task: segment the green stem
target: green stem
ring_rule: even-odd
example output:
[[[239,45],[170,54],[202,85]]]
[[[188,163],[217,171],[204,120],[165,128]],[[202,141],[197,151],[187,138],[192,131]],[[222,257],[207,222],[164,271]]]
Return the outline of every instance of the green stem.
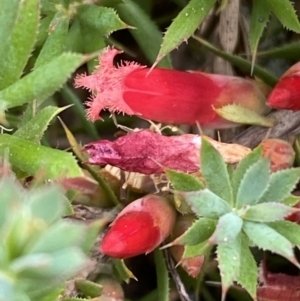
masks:
[[[87,170],[93,177],[98,183],[112,203],[116,205],[116,206],[120,206],[121,204],[115,194],[111,188],[107,183],[98,173],[93,170],[93,168],[86,164],[83,164],[83,168]]]
[[[227,53],[219,49],[205,40],[199,37],[194,35],[193,38],[198,42],[209,50],[213,53],[220,57],[229,62],[243,71],[249,74],[251,74],[251,69],[252,67],[251,62],[239,56]],[[275,76],[265,69],[257,65],[255,65],[253,69],[253,74],[272,87],[276,84],[278,80]]]

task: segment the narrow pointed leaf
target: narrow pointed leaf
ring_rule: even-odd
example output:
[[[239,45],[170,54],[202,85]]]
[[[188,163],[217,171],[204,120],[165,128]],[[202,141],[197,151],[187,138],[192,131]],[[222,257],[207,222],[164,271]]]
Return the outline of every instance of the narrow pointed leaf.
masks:
[[[220,217],[220,218],[213,234],[209,239],[209,243],[212,244],[219,244],[230,243],[236,239],[240,232],[242,228],[243,222],[243,220],[233,212],[230,212]]]
[[[133,279],[137,280],[137,279],[134,275],[128,268],[125,264],[124,261],[125,260],[116,259],[112,259],[113,265],[118,274],[119,278],[123,281],[127,283],[129,283],[130,279]]]
[[[237,279],[236,280],[250,295],[255,301],[256,296],[257,284],[258,274],[258,270],[256,262],[249,248],[247,236],[246,238],[244,234],[241,237],[241,261],[239,274]]]
[[[160,46],[162,42],[162,35],[160,31],[156,25],[135,1],[128,0],[124,0],[122,4],[117,5],[117,10],[121,18],[126,22],[136,28],[129,30],[132,35],[139,45],[150,62],[151,64],[154,63],[156,57],[159,51]],[[169,57],[165,57],[158,65],[161,67],[168,68],[173,68]]]
[[[269,17],[271,10],[269,6],[267,5],[266,1],[256,0],[254,0],[252,6],[252,10],[250,23],[249,38],[249,42],[252,55],[252,65],[254,65],[256,55],[259,41],[262,35],[264,29],[269,19]]]
[[[299,181],[300,177],[300,168],[293,168],[289,169],[281,170],[271,174],[268,187],[258,202],[264,203],[262,202],[281,202],[285,200],[290,194],[293,190]]]
[[[88,54],[89,53],[93,53],[98,51],[106,47],[106,44],[105,37],[100,34],[99,31],[84,23],[80,23],[80,33],[81,37],[79,38],[82,44],[83,52]],[[93,60],[88,61],[87,65],[89,74],[91,74],[96,68],[98,64],[98,61],[93,59]]]
[[[280,255],[284,257],[293,263],[298,265],[293,252],[293,246],[291,242],[272,228],[265,224],[256,222],[244,221],[243,229],[246,234],[253,243],[254,245],[263,250],[268,250],[272,252]]]
[[[165,172],[167,177],[171,182],[174,189],[178,191],[197,191],[203,189],[205,187],[203,183],[198,179],[194,176],[177,171],[169,169],[165,169]],[[180,195],[180,194],[175,193],[174,196],[174,203],[176,208],[180,213],[185,214],[190,213],[191,211],[190,207],[186,202]]]
[[[32,141],[33,142],[39,143],[44,133],[48,127],[52,119],[61,112],[65,110],[68,107],[59,108],[51,106],[47,106],[40,111],[31,119],[25,124],[23,126],[19,127],[17,131],[13,134],[13,136],[21,138]]]
[[[219,263],[218,266],[220,270],[222,286],[222,291],[223,299],[230,287],[236,279],[238,279],[240,273],[241,257],[241,238],[239,235],[235,240],[229,243],[225,243],[217,246],[217,258]]]
[[[0,134],[0,156],[3,156],[6,150],[9,149],[10,159],[12,166],[17,168],[29,175],[35,175],[37,172],[42,171],[47,179],[55,179],[73,177],[82,177],[83,173],[72,154],[57,149],[53,149],[31,142],[27,140],[5,134]]]
[[[257,55],[259,57],[276,58],[280,58],[294,60],[299,60],[300,58],[300,51],[299,53],[300,45],[300,41],[294,41],[290,43],[284,43],[284,45],[266,50],[264,51],[258,52]]]
[[[269,228],[270,227],[283,236],[287,239],[294,245],[300,247],[300,225],[299,225],[296,223],[289,221],[278,221],[274,222],[268,223]]]
[[[205,241],[195,245],[186,245],[184,248],[184,252],[182,256],[182,259],[192,258],[198,256],[203,256],[201,255],[208,256],[211,250],[211,245],[209,245],[207,241]]]
[[[80,246],[81,241],[84,239],[85,232],[85,228],[82,227],[82,225],[71,223],[72,222],[63,221],[63,222],[55,224],[49,228],[37,242],[33,244],[28,247],[27,251],[31,253],[50,253],[66,248],[74,246]],[[65,235],[66,232],[69,235]],[[52,242],[55,241],[55,244]]]
[[[266,203],[263,203],[248,207],[243,215],[243,219],[259,222],[271,222],[275,221],[282,220],[287,216],[293,213],[298,212],[298,210],[294,208],[280,203],[274,202],[270,202]]]
[[[203,137],[201,147],[200,160],[201,172],[205,180],[207,187],[214,193],[229,203],[227,204],[232,204],[233,202],[232,188],[226,164],[223,159],[220,153]]]
[[[236,203],[238,209],[245,205],[251,205],[256,204],[263,194],[266,189],[269,179],[269,175],[270,173],[269,168],[270,164],[267,159],[263,158],[251,166],[244,175],[239,186],[237,194],[237,198]]]
[[[300,201],[300,197],[298,196],[292,195],[290,195],[286,197],[282,202],[284,204],[290,206],[294,206]]]
[[[29,58],[37,36],[39,21],[39,0],[28,0],[26,1],[20,1],[20,6],[17,18],[11,33],[11,39],[9,45],[6,49],[5,53],[3,56],[0,72],[0,90],[10,85],[20,78],[24,68]],[[1,10],[4,12],[2,5],[1,1]],[[7,11],[1,14],[6,15]]]
[[[35,68],[39,67],[49,62],[56,57],[62,54],[65,50],[66,46],[66,42],[69,26],[69,18],[65,16],[63,12],[58,12],[54,17],[49,27],[49,33],[48,37],[41,50],[35,64]]]
[[[168,269],[167,268],[165,259],[161,250],[157,248],[154,252],[154,256],[156,269],[157,280],[158,296],[158,300],[164,301],[168,301],[170,300],[169,295],[170,289],[168,273]]]
[[[217,218],[231,211],[231,208],[228,203],[218,196],[209,190],[205,189],[197,192],[189,192],[181,193],[187,202],[191,207],[194,213],[198,215],[199,217],[202,216],[209,218]]]
[[[52,185],[52,187],[45,187],[31,191],[30,197],[27,201],[28,206],[29,206],[33,216],[40,218],[50,224],[65,216],[72,214],[73,212],[72,206],[68,200],[63,194],[59,187]]]
[[[38,48],[42,46],[46,40],[48,36],[48,29],[54,16],[53,14],[49,14],[40,20],[39,28],[36,40],[35,47],[36,48]]]
[[[99,284],[85,279],[77,279],[79,280],[75,280],[75,283],[76,289],[83,293],[86,296],[88,296],[92,298],[95,298],[100,296],[103,288],[102,285]]]
[[[7,49],[10,45],[12,33],[20,7],[20,1],[18,0],[2,0],[1,3],[1,8],[2,12],[0,20],[0,39],[1,43],[0,52],[0,63],[2,67],[5,64],[6,56]],[[0,83],[3,79],[2,76],[1,78],[0,76]]]
[[[118,16],[115,11],[111,8],[105,7],[89,4],[82,4],[77,9],[78,17],[81,22],[86,24],[96,29],[102,35],[107,36],[113,32],[118,30],[127,28],[128,27]]]
[[[197,220],[196,220],[190,228],[183,234],[177,238],[172,242],[172,245],[195,245],[207,240],[213,233],[215,229],[217,222],[218,221],[206,218],[201,218]]]
[[[291,1],[289,0],[266,0],[266,1],[271,8],[272,11],[283,25],[285,27],[290,30],[292,30],[298,33],[300,33],[300,24],[295,10]]]
[[[257,77],[270,86],[275,86],[278,81],[278,80],[275,76],[265,69],[257,65],[255,65],[252,69],[252,63],[247,60],[241,57],[227,53],[217,48],[205,40],[197,36],[193,36],[193,38],[204,46],[212,52],[225,60],[230,62],[230,63],[238,68],[248,75],[252,74]]]
[[[182,191],[195,191],[200,190],[205,188],[204,184],[198,179],[194,176],[185,173],[170,169],[165,169],[165,172],[167,177],[171,182],[175,190]]]
[[[261,157],[262,159],[262,149],[259,147],[255,149],[252,152],[239,162],[239,163],[233,174],[232,179],[232,183],[234,199],[236,199],[237,192],[243,177],[246,172],[250,167],[252,165],[257,162]]]
[[[260,115],[256,112],[240,105],[235,104],[231,104],[215,109],[216,113],[225,119],[234,122],[242,124],[256,125],[261,126],[270,127],[274,126],[275,122],[275,120],[269,117],[267,117]]]
[[[160,50],[156,59],[156,63],[158,62],[165,56],[177,47],[184,41],[188,39],[194,32],[196,30],[217,0],[190,0],[190,1],[183,10],[179,13],[170,26],[167,30],[164,37]]]
[[[75,70],[84,62],[85,58],[84,56],[76,54],[62,54],[62,55],[54,59],[50,62],[38,68],[15,83],[0,92],[0,101],[4,104],[6,108],[11,108],[22,105],[26,103],[31,102],[36,99],[44,100],[51,95],[61,87]]]

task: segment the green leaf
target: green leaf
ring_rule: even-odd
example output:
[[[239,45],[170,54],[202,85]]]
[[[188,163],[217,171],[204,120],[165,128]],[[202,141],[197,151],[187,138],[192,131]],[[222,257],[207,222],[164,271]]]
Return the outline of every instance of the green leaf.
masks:
[[[269,19],[269,17],[271,10],[269,6],[267,5],[266,1],[256,0],[254,0],[252,6],[252,10],[250,23],[249,38],[249,42],[252,55],[252,66],[254,66],[255,59],[257,51],[259,41],[262,35],[264,29]]]
[[[197,192],[183,192],[182,194],[185,199],[192,209],[199,217],[203,216],[209,218],[218,218],[223,215],[231,211],[231,208],[228,203],[218,196],[209,190],[205,189]]]
[[[16,207],[20,206],[20,201],[22,196],[25,192],[23,188],[21,186],[14,178],[10,176],[11,177],[1,177],[0,180],[0,190],[1,200],[0,221],[0,230],[4,224],[9,217],[9,212],[11,208],[12,207]]]
[[[165,169],[165,172],[167,177],[171,182],[175,190],[180,191],[197,191],[202,189],[205,187],[203,183],[198,179],[194,176],[181,172],[169,169]],[[181,213],[184,214],[190,213],[191,211],[190,207],[186,202],[180,195],[175,192],[174,195],[174,201],[176,209]]]
[[[222,300],[224,300],[228,289],[239,276],[240,272],[241,256],[241,238],[239,234],[235,240],[229,243],[222,243],[217,246],[217,258],[219,263],[218,267],[220,270],[222,285]]]
[[[95,298],[100,296],[102,292],[102,288],[103,288],[100,284],[84,279],[77,279],[79,280],[75,280],[75,285],[76,289],[80,290],[85,296],[88,296],[92,298]]]
[[[66,41],[66,50],[72,52],[76,52],[80,53],[84,52],[84,46],[85,46],[82,41],[81,23],[80,22],[78,19],[74,19],[76,20],[73,20],[69,30],[68,33],[68,35]],[[102,40],[101,37],[100,40]]]
[[[293,263],[297,266],[299,266],[294,255],[293,250],[293,246],[291,242],[272,228],[265,224],[247,221],[245,221],[243,227],[244,231],[249,238],[254,244],[254,245],[263,250],[268,250],[272,252],[280,255],[284,257]]]
[[[130,32],[141,48],[143,52],[150,62],[150,63],[154,63],[156,57],[159,51],[160,46],[162,42],[162,35],[160,31],[153,21],[149,17],[149,15],[144,12],[136,3],[130,0],[123,0],[123,3],[118,5],[117,9],[120,16],[124,21],[130,24],[136,28],[130,30]],[[161,61],[158,65],[165,68],[172,68],[169,56]]]
[[[167,177],[171,182],[175,190],[188,192],[189,191],[195,191],[200,190],[205,188],[204,184],[197,178],[195,176],[181,172],[175,170],[169,169],[165,169],[165,172]]]
[[[13,135],[13,136],[29,140],[32,142],[39,143],[43,135],[51,121],[54,117],[67,108],[68,107],[59,108],[51,106],[47,106],[37,113],[32,119],[22,126],[18,128],[18,129]]]
[[[273,12],[279,20],[287,29],[292,30],[298,33],[300,33],[300,24],[295,10],[290,0],[265,0],[268,4]]]
[[[84,254],[77,248],[70,248],[61,250],[55,252],[50,255],[46,253],[30,254],[26,256],[21,257],[15,260],[11,265],[11,269],[19,273],[18,277],[35,278],[39,280],[45,279],[51,280],[52,284],[58,284],[63,280],[61,279],[66,279],[73,275],[82,268],[86,258]],[[38,292],[38,288],[36,285],[36,289]]]
[[[170,290],[168,271],[163,253],[160,249],[156,248],[154,252],[154,256],[156,269],[157,282],[158,294],[158,300],[163,301],[168,301],[170,300],[169,296]]]
[[[84,23],[80,23],[80,31],[81,35],[80,39],[82,44],[84,54],[85,53],[92,53],[98,51],[102,49],[106,46],[105,38],[99,32],[99,31]],[[99,61],[97,59],[93,59],[88,62],[88,71],[90,75],[93,71],[94,71],[95,67],[99,65]]]
[[[275,86],[278,81],[278,79],[272,74],[268,71],[263,68],[256,65],[252,68],[252,63],[247,60],[241,57],[234,55],[228,53],[217,48],[205,40],[197,36],[193,36],[193,38],[204,46],[212,52],[225,60],[229,62],[234,66],[238,68],[246,74],[250,76],[253,72],[253,75],[257,77],[270,86]]]
[[[226,165],[222,157],[218,151],[204,138],[202,138],[202,143],[201,147],[200,160],[201,172],[204,177],[207,187],[214,193],[229,203],[227,204],[232,204],[233,200],[232,189],[230,180]]]
[[[300,247],[300,227],[297,223],[289,221],[284,221],[279,221],[268,223],[267,225],[283,236],[287,239],[294,245]]]
[[[10,155],[9,159],[12,165],[29,175],[34,175],[39,171],[43,171],[46,178],[49,179],[55,179],[71,177],[83,177],[83,172],[79,167],[73,155],[64,151],[53,149],[33,143],[27,140],[5,134],[0,134],[0,156],[3,156],[8,147]]]
[[[88,4],[84,4],[77,7],[78,18],[81,22],[86,24],[97,30],[99,34],[106,36],[110,35],[113,32],[122,29],[128,28],[127,24],[126,24],[120,19],[116,13],[112,8],[102,7],[96,5]]]
[[[261,147],[257,147],[250,153],[240,161],[235,170],[233,174],[232,181],[234,199],[236,199],[237,192],[243,177],[247,170],[262,157],[262,149]]]
[[[63,194],[59,187],[53,185],[52,187],[45,186],[41,188],[32,190],[30,193],[30,197],[26,200],[26,204],[30,207],[31,212],[34,217],[37,217],[45,221],[49,224],[53,223],[55,221],[64,216],[70,215],[74,212],[67,198]]]
[[[290,206],[295,206],[300,200],[299,196],[289,195],[289,196],[285,198],[282,202],[284,204]]]
[[[236,123],[243,124],[255,125],[267,127],[272,127],[275,123],[275,119],[268,117],[263,116],[254,111],[240,105],[236,104],[230,104],[224,106],[220,108],[216,108],[214,109],[216,113],[225,119]]]
[[[26,1],[20,1],[20,5],[17,18],[12,30],[9,44],[5,52],[1,58],[0,79],[0,90],[7,87],[19,79],[29,58],[36,39],[39,22],[39,0],[28,0]],[[2,14],[6,15],[7,13],[2,6],[2,0],[1,5]],[[1,32],[3,29],[1,26]]]
[[[129,283],[130,279],[134,279],[137,280],[137,279],[134,275],[128,268],[125,264],[124,261],[125,260],[116,259],[112,259],[113,265],[118,275],[121,280],[127,283]]]
[[[66,47],[66,41],[68,32],[69,24],[69,18],[63,14],[65,12],[57,12],[52,21],[49,27],[49,34],[47,39],[43,46],[35,63],[35,68],[37,68],[48,63],[53,59],[58,56],[62,54]]]
[[[39,28],[36,40],[35,47],[36,48],[38,48],[42,46],[46,40],[48,36],[48,30],[52,20],[54,16],[55,15],[51,14],[47,16],[46,16],[40,20]]]
[[[241,240],[241,257],[239,274],[237,279],[236,280],[250,295],[255,301],[256,296],[257,284],[258,274],[258,270],[255,259],[254,258],[249,248],[248,240],[246,236],[242,233]]]
[[[216,227],[217,223],[215,220],[210,219],[203,217],[199,219],[195,222],[194,222],[192,226],[180,236],[174,240],[171,244],[172,245],[195,245],[207,240],[213,233]]]
[[[184,248],[184,252],[182,256],[182,259],[191,258],[204,255],[204,256],[209,255],[209,254],[211,250],[211,245],[209,245],[207,241],[205,241],[195,245],[186,245]]]
[[[202,21],[209,12],[217,0],[191,0],[185,7],[177,16],[167,30],[163,39],[163,42],[160,49],[154,64],[155,65],[165,56],[181,44],[182,42],[187,40],[194,32],[198,27]]]
[[[236,239],[242,229],[243,221],[236,213],[232,212],[230,212],[220,217],[220,218],[213,234],[209,239],[209,243],[212,244],[219,244],[230,243]]]
[[[267,189],[262,196],[259,201],[260,203],[269,202],[281,202],[285,200],[290,194],[293,190],[298,182],[300,178],[300,168],[292,168],[290,169],[281,170],[271,174],[270,177],[269,184]]]
[[[292,60],[299,60],[300,58],[300,51],[299,53],[300,45],[300,41],[294,41],[290,43],[285,43],[284,45],[266,50],[265,51],[261,51],[257,53],[257,56],[260,57],[265,58],[263,57],[270,58],[280,58]]]
[[[48,229],[40,238],[35,244],[28,246],[30,247],[26,250],[31,253],[52,253],[62,249],[68,248],[74,246],[80,246],[85,237],[86,229],[81,225],[75,223],[69,222],[63,220],[60,222],[55,224]]]
[[[31,102],[36,99],[40,101],[44,100],[60,88],[67,80],[70,75],[85,61],[85,57],[81,55],[67,53],[69,54],[63,54],[50,62],[38,68],[15,83],[0,92],[0,101],[4,104],[6,108],[11,108],[22,105],[26,103]]]
[[[241,208],[245,205],[251,205],[256,204],[263,194],[267,187],[269,181],[270,171],[270,163],[268,159],[262,158],[251,166],[246,172],[243,177],[241,181],[240,185],[238,189],[236,203],[237,208]]]
[[[271,222],[284,219],[287,216],[293,213],[297,210],[293,208],[280,203],[274,202],[269,202],[267,203],[263,203],[248,207],[249,208],[245,209],[243,214],[241,217],[244,219],[259,222]]]

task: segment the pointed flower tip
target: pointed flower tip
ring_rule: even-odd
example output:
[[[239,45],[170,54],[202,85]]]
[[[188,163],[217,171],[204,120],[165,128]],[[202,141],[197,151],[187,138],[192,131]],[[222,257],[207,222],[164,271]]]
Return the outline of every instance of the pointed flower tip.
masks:
[[[108,109],[112,112],[122,112],[129,115],[133,115],[134,113],[128,105],[123,100],[123,81],[126,76],[135,70],[143,69],[143,67],[136,63],[132,62],[125,62],[119,66],[115,67],[113,61],[116,55],[123,52],[109,46],[108,48],[104,49],[99,56],[99,64],[91,75],[78,75],[75,79],[75,87],[82,87],[87,89],[92,92],[92,98],[85,103],[88,107],[87,112],[87,116],[92,122],[100,119],[99,115],[103,109]]]
[[[100,248],[103,253],[109,256],[122,259],[136,256],[141,254],[145,254],[149,253],[157,247],[170,233],[174,225],[176,213],[174,209],[168,204],[166,200],[161,197],[154,195],[148,195],[131,203],[124,209],[120,213],[112,224],[110,229],[104,237]]]
[[[294,65],[285,72],[280,79],[270,94],[267,101],[267,105],[274,108],[279,109],[284,109],[296,111],[300,110],[300,88],[299,90],[300,84],[300,61]]]

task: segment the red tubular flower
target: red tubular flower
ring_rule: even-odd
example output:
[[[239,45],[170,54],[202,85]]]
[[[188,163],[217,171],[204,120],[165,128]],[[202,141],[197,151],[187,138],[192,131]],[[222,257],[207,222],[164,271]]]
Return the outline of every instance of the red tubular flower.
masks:
[[[270,94],[267,101],[267,105],[268,105],[277,109],[284,109],[296,111],[300,109],[300,61],[294,65],[283,74],[274,88]]]
[[[120,112],[130,115],[135,115],[159,122],[179,124],[194,124],[198,122],[204,126],[222,128],[235,125],[217,115],[214,109],[233,103],[242,105],[259,113],[263,113],[265,106],[265,92],[260,89],[261,85],[251,80],[230,76],[209,74],[200,72],[185,72],[167,69],[155,68],[149,73],[150,69],[133,62],[126,62],[117,67],[113,66],[113,58],[120,52],[112,48],[106,48],[99,57],[100,65],[91,76],[81,75],[76,77],[74,86],[88,88],[93,94],[92,99],[87,102],[88,107],[87,114],[88,118],[92,121],[100,119],[99,115],[102,109],[107,109],[112,112]]]
[[[111,227],[102,240],[101,251],[105,254],[112,257],[122,259],[136,256],[142,254],[149,253],[162,243],[171,232],[175,222],[176,214],[174,209],[170,206],[166,200],[161,197],[154,195],[148,195],[131,203],[124,209],[119,214],[111,225]]]

